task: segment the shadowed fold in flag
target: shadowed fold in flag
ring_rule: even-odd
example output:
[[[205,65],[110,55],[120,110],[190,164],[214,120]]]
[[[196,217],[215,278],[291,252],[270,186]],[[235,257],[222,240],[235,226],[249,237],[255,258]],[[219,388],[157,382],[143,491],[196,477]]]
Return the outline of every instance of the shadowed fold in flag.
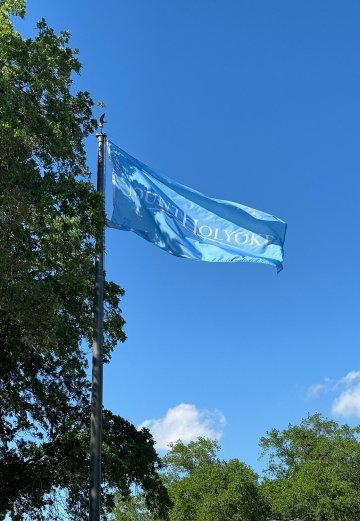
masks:
[[[286,224],[276,217],[238,203],[206,197],[198,192],[157,173],[109,141],[108,148],[112,166],[112,173],[114,204],[112,218],[107,222],[110,227],[134,232],[143,238],[175,256],[210,262],[254,262],[274,265],[279,272],[282,268],[283,248],[286,231]]]

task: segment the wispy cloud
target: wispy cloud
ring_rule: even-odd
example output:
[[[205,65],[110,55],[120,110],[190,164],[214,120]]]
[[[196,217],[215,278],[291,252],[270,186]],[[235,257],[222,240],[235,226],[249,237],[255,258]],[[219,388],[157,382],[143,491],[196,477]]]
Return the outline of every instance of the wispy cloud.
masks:
[[[168,448],[170,443],[181,439],[185,444],[201,436],[216,439],[221,439],[223,428],[226,424],[226,420],[223,414],[217,410],[199,410],[195,405],[191,404],[182,403],[169,409],[162,418],[145,420],[138,428],[145,427],[149,429],[157,443],[157,448],[161,450]]]
[[[321,394],[330,390],[331,386],[331,382],[329,379],[325,379],[323,383],[319,383],[312,385],[308,388],[307,393],[308,398],[315,398]]]
[[[331,409],[333,416],[352,417],[360,417],[360,371],[350,371],[343,377],[337,380],[326,378],[323,382],[315,384],[309,387],[307,391],[307,396],[310,398],[315,398],[324,393],[340,393],[333,400]]]
[[[341,379],[339,381],[340,384],[349,385],[353,384],[354,382],[355,381],[360,379],[360,371],[351,371]]]
[[[360,417],[360,382],[355,385],[351,386],[345,390],[341,392],[339,396],[335,399],[332,405],[332,412],[335,416],[352,417]]]

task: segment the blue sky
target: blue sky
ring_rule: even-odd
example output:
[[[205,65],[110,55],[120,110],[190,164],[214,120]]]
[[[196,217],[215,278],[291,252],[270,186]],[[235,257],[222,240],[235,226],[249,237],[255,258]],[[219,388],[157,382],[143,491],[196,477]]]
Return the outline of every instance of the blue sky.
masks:
[[[79,48],[83,69],[73,88],[89,90],[95,99],[105,101],[108,138],[156,170],[209,196],[236,201],[280,217],[288,223],[284,269],[278,276],[271,266],[251,264],[208,264],[173,257],[131,233],[107,230],[107,275],[127,290],[122,305],[128,339],[115,353],[105,372],[104,405],[138,425],[144,422],[153,429],[160,447],[173,438],[203,434],[221,435],[223,458],[237,457],[260,470],[258,440],[272,427],[282,428],[316,411],[351,424],[360,422],[359,303],[360,75],[359,2],[315,2],[208,0],[109,0],[103,4],[93,1],[28,0],[28,17],[15,25],[25,36],[33,33],[34,22],[43,16],[54,29],[68,29],[72,34],[72,46]],[[96,172],[96,140],[88,139],[89,166]],[[108,165],[107,208],[111,211],[110,169]]]

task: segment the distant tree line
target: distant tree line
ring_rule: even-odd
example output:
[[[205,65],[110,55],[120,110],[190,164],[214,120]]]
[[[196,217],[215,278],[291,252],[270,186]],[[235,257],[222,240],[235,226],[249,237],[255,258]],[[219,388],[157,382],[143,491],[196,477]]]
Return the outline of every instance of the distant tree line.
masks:
[[[291,425],[283,431],[273,429],[260,440],[263,458],[267,460],[267,467],[261,479],[249,466],[237,459],[223,461],[218,458],[219,444],[215,441],[202,437],[186,445],[180,441],[173,444],[163,460],[164,467],[162,477],[172,502],[169,517],[169,521],[358,521],[360,517],[360,458],[359,427],[351,428],[323,418],[319,413],[302,420],[300,425]],[[145,506],[143,492],[139,492],[126,500],[118,495],[114,515],[116,521],[159,521]]]

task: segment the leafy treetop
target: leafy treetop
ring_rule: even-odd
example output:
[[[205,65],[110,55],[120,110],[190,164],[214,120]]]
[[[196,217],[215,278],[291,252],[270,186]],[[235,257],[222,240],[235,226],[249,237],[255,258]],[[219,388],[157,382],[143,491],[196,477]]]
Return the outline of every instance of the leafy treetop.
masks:
[[[93,330],[92,304],[93,298],[95,245],[105,221],[101,196],[93,188],[86,162],[84,139],[96,130],[96,121],[91,114],[95,104],[88,92],[75,92],[72,76],[82,69],[76,53],[69,45],[69,33],[61,32],[58,36],[42,19],[37,25],[37,36],[25,39],[14,29],[10,16],[25,16],[25,0],[0,0],[0,132],[2,140],[0,158],[0,480],[2,487],[0,498],[0,517],[9,512],[15,520],[27,515],[34,519],[50,519],[50,508],[59,489],[61,498],[67,497],[68,514],[75,520],[86,519],[87,499],[89,431],[89,384],[87,378],[87,354],[83,346],[91,341]],[[138,434],[135,428],[106,410],[104,416],[104,475],[105,505],[111,502],[112,493],[116,487],[128,494],[130,483],[142,483],[149,504],[160,508],[165,489],[158,477],[159,460],[154,449],[152,438],[146,430]],[[104,349],[107,360],[117,342],[126,340],[119,306],[123,290],[111,281],[105,281]],[[127,456],[120,466],[119,453]]]

